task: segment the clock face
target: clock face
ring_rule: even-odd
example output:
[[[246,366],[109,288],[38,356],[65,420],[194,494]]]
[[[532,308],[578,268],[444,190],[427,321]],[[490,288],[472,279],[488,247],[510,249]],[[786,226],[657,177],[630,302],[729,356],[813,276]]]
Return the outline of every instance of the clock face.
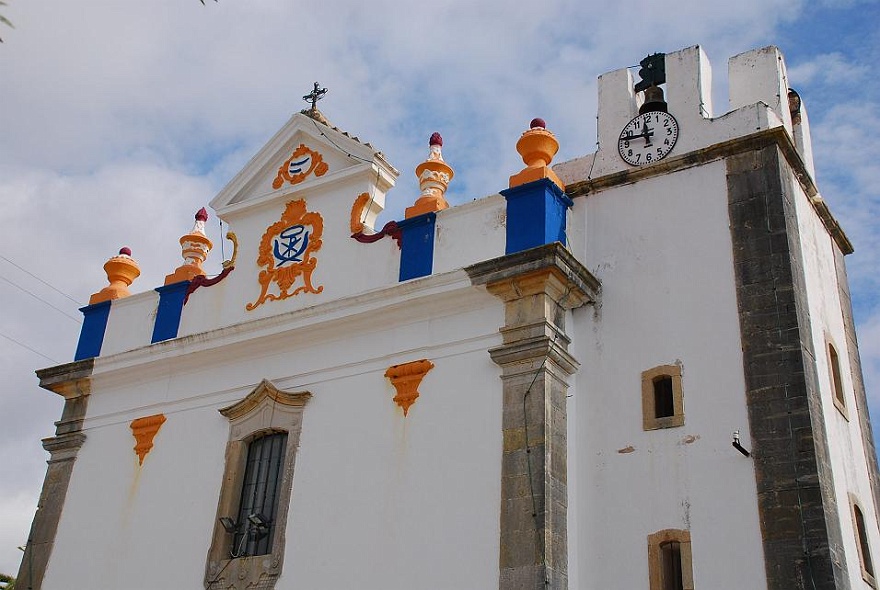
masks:
[[[655,111],[641,114],[630,121],[623,129],[619,137],[618,148],[620,156],[628,163],[634,166],[641,166],[661,160],[669,154],[675,145],[678,135],[678,125],[676,119],[668,113]]]

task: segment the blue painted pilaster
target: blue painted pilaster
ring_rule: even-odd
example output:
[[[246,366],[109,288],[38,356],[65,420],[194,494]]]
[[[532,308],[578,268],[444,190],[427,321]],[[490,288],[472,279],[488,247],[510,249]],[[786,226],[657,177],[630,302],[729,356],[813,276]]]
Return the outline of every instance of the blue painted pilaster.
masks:
[[[399,276],[399,281],[430,275],[433,267],[433,255],[436,218],[436,213],[430,212],[397,222],[398,227],[401,231],[401,258]]]
[[[106,301],[86,306],[80,309],[84,317],[80,335],[74,359],[76,361],[99,356],[102,346],[111,307],[111,301]]]
[[[182,281],[154,289],[159,293],[159,303],[151,341],[153,343],[177,337],[184,300],[190,281]]]
[[[509,254],[556,242],[566,244],[566,232],[567,210],[573,205],[573,201],[550,179],[542,179],[500,191],[507,201],[506,247],[504,253]]]

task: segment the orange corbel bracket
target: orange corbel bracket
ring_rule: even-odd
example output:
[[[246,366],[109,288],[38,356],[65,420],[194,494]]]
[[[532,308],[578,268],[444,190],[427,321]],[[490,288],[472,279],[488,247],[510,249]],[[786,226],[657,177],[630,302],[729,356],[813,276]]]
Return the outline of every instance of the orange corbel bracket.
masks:
[[[423,359],[389,367],[385,374],[395,388],[397,393],[393,399],[395,403],[402,408],[406,417],[410,408],[419,396],[418,388],[424,376],[435,366],[428,359]]]
[[[163,413],[133,420],[130,425],[136,444],[133,448],[139,459],[139,464],[142,465],[145,457],[153,447],[153,440],[162,425],[167,420]]]

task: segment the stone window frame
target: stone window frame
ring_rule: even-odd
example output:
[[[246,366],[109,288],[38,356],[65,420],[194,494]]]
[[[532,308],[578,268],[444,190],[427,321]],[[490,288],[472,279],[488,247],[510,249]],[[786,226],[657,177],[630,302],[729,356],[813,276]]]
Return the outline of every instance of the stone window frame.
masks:
[[[867,531],[867,525],[864,512],[861,507],[861,503],[856,496],[851,493],[849,494],[850,506],[850,513],[859,559],[860,570],[863,580],[872,587],[876,588],[877,586],[875,575],[876,571],[873,558],[870,547],[870,540]],[[867,561],[863,547],[863,543],[867,548]],[[859,526],[859,520],[858,515],[861,515],[861,526]],[[866,565],[870,566],[871,572]]]
[[[280,390],[265,378],[253,391],[240,401],[219,411],[230,423],[223,480],[221,487],[211,544],[207,558],[204,583],[206,590],[239,590],[255,587],[271,590],[282,572],[286,536],[287,520],[292,493],[293,474],[302,425],[305,404],[312,395],[308,392],[288,392]],[[233,536],[220,522],[221,517],[235,518],[238,514],[243,481],[248,453],[248,443],[256,437],[269,432],[284,432],[288,434],[283,467],[284,471],[280,487],[271,552],[267,554],[234,558],[230,554]]]
[[[826,338],[826,357],[828,361],[829,376],[831,385],[831,394],[834,405],[843,417],[848,421],[849,419],[849,412],[846,400],[846,391],[842,377],[842,369],[840,355],[837,348],[833,343],[830,338]]]
[[[656,366],[641,373],[642,393],[643,427],[644,431],[678,427],[683,426],[685,420],[682,381],[682,367],[677,364]],[[673,404],[674,414],[671,416],[656,418],[655,413],[654,381],[660,377],[670,377],[672,381]]]
[[[694,590],[693,565],[690,530],[680,529],[666,529],[648,535],[648,554],[649,586],[650,590],[664,590],[662,575],[662,545],[671,542],[679,542],[680,552],[683,590]]]

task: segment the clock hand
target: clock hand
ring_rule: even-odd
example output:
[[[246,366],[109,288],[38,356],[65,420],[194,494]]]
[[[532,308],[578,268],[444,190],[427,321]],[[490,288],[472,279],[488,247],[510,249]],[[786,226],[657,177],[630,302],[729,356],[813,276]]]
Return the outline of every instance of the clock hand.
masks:
[[[620,141],[630,141],[639,138],[643,138],[646,140],[646,144],[650,145],[650,139],[654,134],[652,129],[646,126],[645,126],[639,134],[629,134],[621,138]]]

